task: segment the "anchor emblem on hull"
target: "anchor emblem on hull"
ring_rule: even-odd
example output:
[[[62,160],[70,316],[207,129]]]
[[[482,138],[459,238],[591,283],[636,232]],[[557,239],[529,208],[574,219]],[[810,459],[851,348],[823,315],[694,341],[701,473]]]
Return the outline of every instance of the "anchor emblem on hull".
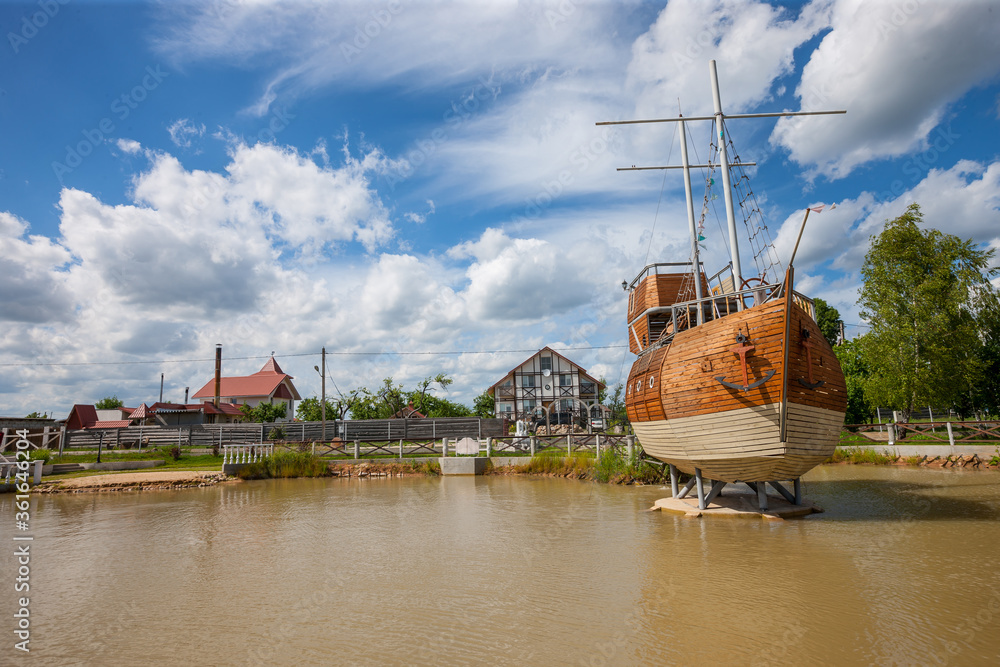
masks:
[[[729,349],[740,357],[742,368],[743,385],[726,381],[724,375],[714,377],[718,382],[725,386],[736,390],[745,392],[760,386],[772,377],[775,372],[774,368],[767,372],[764,377],[753,383],[749,383],[746,355],[751,351],[755,349],[755,346],[749,343],[749,338],[741,332],[736,335],[737,346]]]
[[[810,331],[803,327],[802,334],[802,338],[801,345],[805,347],[807,360],[807,380],[802,378],[798,378],[798,382],[804,387],[808,389],[815,389],[825,384],[825,380],[814,382],[812,372],[812,363],[811,352],[816,343],[812,343]]]

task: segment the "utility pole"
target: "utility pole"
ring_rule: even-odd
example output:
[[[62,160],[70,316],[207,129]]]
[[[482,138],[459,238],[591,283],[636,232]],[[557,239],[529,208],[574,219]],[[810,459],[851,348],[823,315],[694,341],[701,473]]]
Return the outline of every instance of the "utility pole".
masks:
[[[326,440],[326,398],[325,381],[326,357],[325,345],[321,352],[322,369],[321,376],[321,387],[322,399],[321,408],[322,430],[322,438],[325,444]]]
[[[326,397],[325,382],[326,356],[325,345],[321,352],[321,359],[322,369],[318,366],[314,366],[314,368],[321,376],[321,408],[322,430],[322,439],[325,444],[326,440]]]
[[[164,373],[161,372],[161,382],[160,389],[159,402],[162,403],[163,399],[164,376]]]

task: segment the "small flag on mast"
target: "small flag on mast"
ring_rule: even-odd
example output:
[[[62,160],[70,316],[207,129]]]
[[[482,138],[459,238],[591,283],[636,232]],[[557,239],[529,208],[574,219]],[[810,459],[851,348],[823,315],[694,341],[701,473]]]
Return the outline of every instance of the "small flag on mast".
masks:
[[[809,207],[810,211],[818,213],[822,212],[826,208],[826,204],[820,204],[813,207]],[[829,207],[831,211],[836,208],[836,204],[833,204]]]

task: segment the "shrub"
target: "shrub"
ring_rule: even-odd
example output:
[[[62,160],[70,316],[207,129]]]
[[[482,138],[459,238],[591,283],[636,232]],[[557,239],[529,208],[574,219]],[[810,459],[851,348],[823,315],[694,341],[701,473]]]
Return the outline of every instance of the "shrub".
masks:
[[[52,457],[52,452],[48,449],[37,449],[30,452],[30,460],[39,460],[43,461],[43,464],[47,464]]]

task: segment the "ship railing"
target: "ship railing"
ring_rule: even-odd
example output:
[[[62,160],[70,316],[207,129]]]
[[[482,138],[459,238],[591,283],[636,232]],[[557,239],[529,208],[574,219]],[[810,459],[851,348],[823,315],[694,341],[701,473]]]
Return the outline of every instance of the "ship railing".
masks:
[[[689,271],[693,271],[693,262],[679,262],[677,263],[655,263],[645,266],[627,286],[625,291],[629,291],[637,287],[648,275],[659,275],[662,269],[672,269],[666,273],[678,273],[677,267],[683,267]]]
[[[650,308],[630,323],[630,325],[642,317],[653,315],[667,315],[667,324],[660,336],[648,349],[659,347],[670,342],[676,333],[694,328],[703,323],[723,318],[747,308],[771,302],[784,297],[785,287],[784,282],[775,284],[764,284],[735,292],[720,292],[701,299],[678,303],[664,307]],[[813,301],[806,296],[793,290],[792,295],[793,301],[815,319],[815,307]],[[699,311],[702,316],[699,322]]]

